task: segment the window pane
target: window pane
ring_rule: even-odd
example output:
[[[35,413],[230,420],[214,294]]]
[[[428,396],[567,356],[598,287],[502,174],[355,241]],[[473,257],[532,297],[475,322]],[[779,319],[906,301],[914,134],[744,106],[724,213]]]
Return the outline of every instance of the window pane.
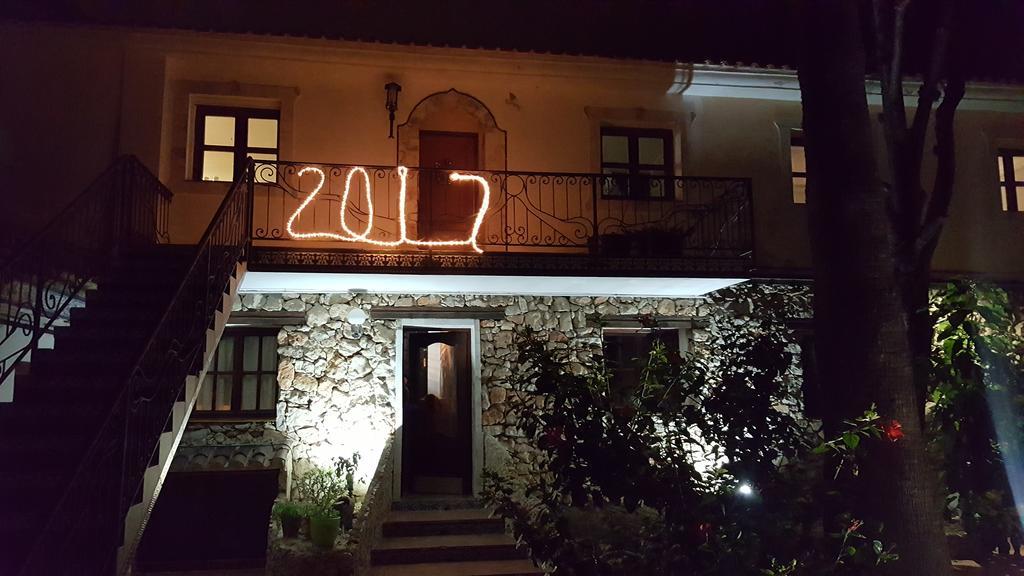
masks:
[[[276,336],[264,336],[262,339],[262,371],[276,373],[277,367],[277,341]]]
[[[247,143],[248,147],[271,148],[277,148],[278,125],[278,121],[274,119],[250,118],[248,121],[248,130]]]
[[[1005,185],[1000,188],[1001,194],[1000,192],[1001,207],[1002,211],[1008,211],[1008,194],[1007,196],[1008,189]]]
[[[277,159],[277,154],[249,153],[248,155],[254,158],[256,162],[255,171],[256,181],[262,183],[275,183],[277,180],[277,166],[273,164],[260,164],[261,161],[275,162]]]
[[[243,370],[249,372],[257,371],[258,367],[259,342],[260,338],[257,336],[246,336],[244,339],[243,364]]]
[[[221,372],[231,371],[233,369],[234,349],[234,337],[223,336],[218,346],[217,351],[217,356],[216,371]]]
[[[1014,174],[1014,180],[1017,182],[1024,182],[1024,156],[1013,156],[1012,162],[1013,166]]]
[[[257,380],[256,375],[244,375],[242,381],[241,410],[256,410]]]
[[[626,196],[628,189],[628,178],[626,175],[629,169],[621,168],[606,168],[602,169],[604,174],[620,174],[623,176],[613,176],[602,178],[602,194],[605,196],[619,197]]]
[[[276,374],[265,374],[261,376],[260,387],[260,395],[259,410],[274,410],[276,403]]]
[[[209,181],[232,181],[234,174],[234,153],[221,151],[203,151],[203,163],[202,180]]]
[[[805,150],[803,146],[791,146],[790,150],[791,160],[791,171],[793,172],[806,173],[806,165]]]
[[[672,194],[668,188],[671,184],[671,180],[665,178],[664,170],[640,170],[641,177],[637,183],[641,190],[646,190],[646,196],[653,198],[663,198]]]
[[[662,165],[666,163],[665,142],[664,138],[638,137],[638,152],[640,164],[647,164]]]
[[[223,375],[217,376],[216,380],[217,384],[215,394],[215,410],[220,411],[231,411],[232,381],[230,375]]]
[[[234,146],[235,142],[235,118],[224,116],[207,116],[205,119],[204,134],[204,144],[211,145]]]
[[[214,380],[213,375],[207,374],[204,379],[198,395],[194,410],[207,411],[212,409],[212,403]]]
[[[1015,190],[1016,194],[1017,202],[1017,208],[1018,212],[1024,211],[1024,186],[1017,185]]]
[[[797,204],[806,204],[806,177],[793,177],[792,181],[793,191],[793,202]]]
[[[602,135],[602,162],[629,163],[629,146],[628,137],[622,136]]]
[[[1001,155],[998,158],[998,168],[999,182],[1001,183],[1006,181],[1006,165],[1009,159],[1005,156]]]

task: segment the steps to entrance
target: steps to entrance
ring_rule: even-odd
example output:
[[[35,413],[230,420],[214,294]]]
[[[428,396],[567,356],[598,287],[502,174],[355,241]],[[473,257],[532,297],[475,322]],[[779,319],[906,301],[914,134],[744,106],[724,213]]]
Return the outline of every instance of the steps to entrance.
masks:
[[[371,552],[372,576],[448,575],[457,576],[542,575],[543,571],[534,566],[525,549],[517,546],[512,537],[505,533],[504,520],[494,517],[475,499],[414,499],[395,502],[382,527],[383,539]]]

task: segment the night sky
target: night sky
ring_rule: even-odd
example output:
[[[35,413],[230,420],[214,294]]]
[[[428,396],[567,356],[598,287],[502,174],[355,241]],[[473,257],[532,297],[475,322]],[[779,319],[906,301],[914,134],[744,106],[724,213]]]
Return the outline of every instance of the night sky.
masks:
[[[290,1],[214,0],[210,1],[160,0],[145,3],[135,0],[4,0],[6,18],[315,37],[370,41],[590,55],[697,63],[707,62],[796,68],[799,61],[799,30],[795,20],[794,0],[456,0],[441,1],[381,0]],[[973,80],[1024,81],[1024,0],[963,0],[958,22],[963,23],[966,41],[961,44],[965,66]],[[915,0],[908,21],[907,72],[918,72],[930,51],[931,35],[922,34],[938,0]]]

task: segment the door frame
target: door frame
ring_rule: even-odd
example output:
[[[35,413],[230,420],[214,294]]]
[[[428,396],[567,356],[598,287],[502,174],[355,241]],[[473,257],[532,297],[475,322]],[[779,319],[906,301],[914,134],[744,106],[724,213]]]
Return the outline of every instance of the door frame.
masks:
[[[392,403],[395,416],[395,438],[392,451],[393,464],[392,471],[392,498],[399,501],[402,497],[403,409],[403,388],[402,383],[404,368],[404,336],[405,328],[450,329],[468,329],[470,333],[470,371],[471,375],[470,390],[471,472],[471,492],[473,496],[479,495],[481,487],[481,476],[483,468],[483,453],[481,361],[480,352],[480,329],[479,320],[472,319],[407,318],[398,320],[395,332],[395,370],[394,393]]]

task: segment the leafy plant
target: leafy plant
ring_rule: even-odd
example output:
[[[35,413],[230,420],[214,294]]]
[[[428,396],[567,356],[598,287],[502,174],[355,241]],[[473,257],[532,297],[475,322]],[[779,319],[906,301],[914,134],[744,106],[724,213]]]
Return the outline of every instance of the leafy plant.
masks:
[[[814,434],[809,425],[796,417],[800,400],[788,373],[794,362],[784,306],[760,306],[739,320],[730,318],[715,349],[679,356],[656,343],[643,363],[639,383],[617,381],[600,361],[581,362],[577,351],[550,346],[548,340],[526,331],[517,343],[519,370],[508,379],[509,401],[521,429],[536,448],[531,473],[513,478],[491,473],[485,474],[485,495],[540,560],[567,574],[821,575],[855,573],[851,555],[837,557],[834,550],[867,547],[859,558],[873,557],[873,538],[862,543],[858,534],[825,536],[821,531],[822,513],[814,498],[818,464],[812,451]],[[731,296],[740,300],[756,296],[752,290],[735,289]]]
[[[346,495],[351,501],[354,497],[354,479],[360,458],[359,452],[355,452],[351,458],[339,457],[335,459],[334,466],[335,473],[340,477],[344,478],[345,490]]]
[[[1024,541],[1024,537],[1006,471],[1007,462],[1018,463],[1024,456],[1024,421],[1020,418],[1024,403],[1024,382],[1021,377],[1024,340],[1021,336],[1021,322],[1006,292],[995,287],[963,281],[947,284],[933,295],[930,309],[936,328],[932,352],[932,377],[927,396],[927,423],[932,451],[940,462],[949,495],[947,499],[950,519],[959,522],[967,537],[968,552],[975,560],[986,561],[993,549],[1017,549]]]
[[[301,518],[307,516],[308,512],[308,508],[305,503],[293,501],[276,501],[272,509],[272,513],[273,517],[279,520],[290,518]]]
[[[331,469],[315,467],[301,476],[297,483],[296,490],[300,499],[307,506],[310,517],[337,517],[338,513],[335,508],[336,503],[345,493],[345,480],[335,469]]]

